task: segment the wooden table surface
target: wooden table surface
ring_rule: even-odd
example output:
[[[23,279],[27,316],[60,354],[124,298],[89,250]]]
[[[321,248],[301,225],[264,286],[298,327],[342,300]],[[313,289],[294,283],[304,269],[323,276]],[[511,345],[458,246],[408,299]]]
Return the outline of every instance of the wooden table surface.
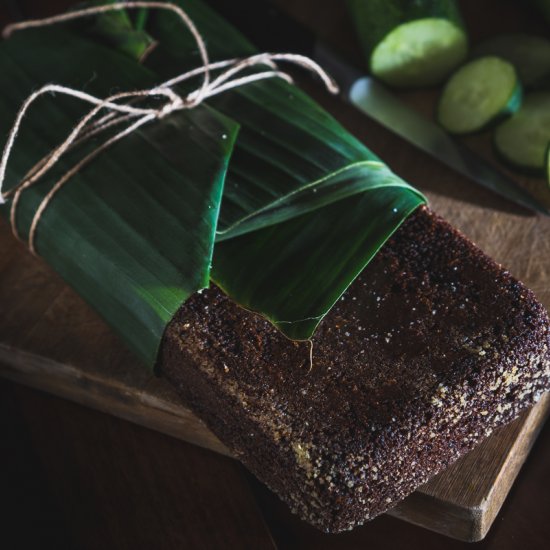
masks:
[[[334,548],[457,549],[469,546],[384,515],[346,535],[324,535],[295,518],[277,498],[254,479],[236,461],[115,418],[0,379],[0,501],[2,505],[0,545],[6,548],[133,548],[238,548]],[[550,425],[546,426],[487,538],[475,547],[486,549],[546,548],[550,539],[550,495]],[[332,99],[323,98],[326,107],[364,141],[391,162],[393,168],[411,182],[433,187],[440,184],[481,204],[496,204],[503,209],[514,208],[482,191],[444,167],[417,152],[384,129],[372,123],[366,129],[351,108]],[[358,55],[340,3],[328,0],[284,0],[287,8],[332,39],[347,36],[341,45],[352,55]],[[538,21],[523,15],[514,18],[517,8],[512,1],[484,1],[483,14],[476,15],[480,2],[464,1],[475,36],[483,36],[486,13],[494,13],[488,4],[498,7],[500,30],[540,29]],[[28,0],[20,3],[28,15],[51,12],[70,1],[43,2]],[[0,11],[0,23],[5,22],[7,13]]]
[[[46,394],[0,380],[0,431],[2,455],[0,462],[0,501],[2,506],[0,546],[7,549],[155,549],[281,549],[456,550],[470,548],[471,544],[456,541],[385,515],[349,533],[338,535],[325,535],[297,519],[275,496],[262,486],[236,461],[161,434]],[[550,538],[550,493],[550,424],[547,423],[487,538],[472,547],[486,550],[547,549]]]

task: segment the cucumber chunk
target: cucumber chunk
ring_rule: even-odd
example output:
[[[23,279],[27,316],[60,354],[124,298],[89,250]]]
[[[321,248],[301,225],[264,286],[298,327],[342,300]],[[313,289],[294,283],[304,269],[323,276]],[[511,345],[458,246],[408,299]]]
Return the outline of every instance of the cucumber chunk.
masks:
[[[475,132],[485,128],[492,123],[518,110],[521,103],[522,91],[515,69],[511,64],[497,57],[485,57],[470,62],[458,69],[451,77],[445,86],[438,107],[438,119],[441,125],[448,131],[455,134],[465,134]]]
[[[463,30],[445,19],[429,18],[414,21],[401,25],[390,32],[374,50],[371,57],[371,70],[374,75],[388,83],[395,86],[419,86],[436,84],[446,77],[465,57],[467,52],[467,40]]]
[[[372,75],[391,85],[401,87],[414,87],[438,84],[466,58],[468,45],[467,35],[464,27],[457,0],[348,0],[348,5]]]
[[[475,48],[473,53],[474,57],[497,56],[511,63],[515,67],[522,84],[527,87],[537,87],[538,83],[550,74],[550,40],[539,36],[523,34],[506,34],[493,37],[481,43]]]
[[[547,158],[546,154],[550,138],[550,92],[536,92],[527,95],[521,108],[515,115],[497,127],[494,138],[495,148],[500,157],[508,164],[525,172],[533,174],[544,174]]]

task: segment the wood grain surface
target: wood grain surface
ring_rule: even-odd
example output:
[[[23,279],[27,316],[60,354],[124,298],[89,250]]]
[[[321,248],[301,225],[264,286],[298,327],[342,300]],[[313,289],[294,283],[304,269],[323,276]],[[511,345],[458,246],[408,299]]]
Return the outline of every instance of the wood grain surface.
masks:
[[[61,396],[221,453],[228,451],[184,406],[166,383],[147,374],[101,321],[42,261],[31,256],[10,236],[6,224],[0,226],[0,370],[5,377]],[[534,290],[546,307],[550,307],[550,288],[548,274],[550,267],[550,220],[535,216],[483,190],[415,149],[372,121],[358,116],[354,109],[320,93],[311,83],[305,83],[306,88],[345,125],[390,164],[395,171],[427,193],[433,207]],[[486,534],[541,426],[548,404],[547,400],[514,423],[492,436],[475,451],[436,478],[391,512],[396,516],[463,540],[478,540]],[[358,51],[351,37],[350,26],[340,2],[297,0],[280,3],[358,60]],[[488,34],[488,14],[500,13],[502,17],[490,19],[491,32],[540,29],[540,23],[513,3],[488,0],[481,11],[474,1],[463,2],[473,40]],[[434,91],[403,93],[403,99],[428,115],[433,107]],[[255,488],[259,501],[267,503],[270,528],[277,530],[283,514],[262,489]],[[305,532],[322,547],[327,547],[331,537],[322,540],[305,528]],[[484,144],[471,143],[484,154],[491,155]],[[35,2],[40,11],[52,11],[56,2],[47,7]],[[272,541],[259,543],[256,547],[269,547]],[[66,430],[79,431],[76,423]]]
[[[18,242],[15,246],[19,251],[8,266],[19,265],[15,273],[6,266],[0,266],[0,303],[6,306],[6,314],[0,320],[0,374],[6,378],[71,400],[223,454],[230,454],[224,445],[183,405],[173,389],[163,380],[152,376],[141,367],[95,313],[40,260],[30,256]],[[393,509],[390,514],[441,533],[463,540],[479,540],[486,535],[537,435],[549,408],[550,398],[544,400],[508,427],[500,430],[476,449]],[[0,223],[0,249],[9,249],[14,242],[4,221]]]

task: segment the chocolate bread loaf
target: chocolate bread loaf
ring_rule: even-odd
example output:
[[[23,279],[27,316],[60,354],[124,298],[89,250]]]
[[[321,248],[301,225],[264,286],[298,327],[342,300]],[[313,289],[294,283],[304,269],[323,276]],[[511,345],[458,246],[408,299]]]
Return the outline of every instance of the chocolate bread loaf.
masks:
[[[321,529],[334,532],[349,529],[384,512],[473,447],[497,427],[512,420],[549,388],[550,379],[548,315],[531,292],[438,216],[422,207],[404,223],[324,320],[314,337],[311,364],[309,343],[289,341],[261,317],[241,309],[215,287],[193,297],[182,307],[166,332],[159,367],[192,408],[247,467],[286,501],[296,513]]]

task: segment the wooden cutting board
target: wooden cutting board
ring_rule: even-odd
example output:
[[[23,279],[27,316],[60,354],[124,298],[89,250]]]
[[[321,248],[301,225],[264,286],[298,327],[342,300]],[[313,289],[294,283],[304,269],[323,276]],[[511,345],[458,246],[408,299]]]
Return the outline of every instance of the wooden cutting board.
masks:
[[[5,223],[0,222],[0,374],[8,379],[28,385],[225,454],[230,454],[222,443],[183,405],[174,391],[165,381],[152,376],[139,364],[95,313],[41,260],[30,255],[22,245],[13,239]],[[458,539],[473,541],[484,537],[502,504],[543,423],[549,409],[550,399],[546,398],[512,424],[498,431],[474,451],[425,485],[389,513],[395,516]],[[529,235],[525,228],[532,224],[533,236],[539,235],[535,227],[543,228],[550,243],[550,225],[545,221],[501,213],[491,232],[501,244],[509,240],[510,234]],[[527,256],[518,257],[518,267],[536,286],[550,265],[537,265],[536,258],[550,258],[546,255],[538,255],[528,261]]]

